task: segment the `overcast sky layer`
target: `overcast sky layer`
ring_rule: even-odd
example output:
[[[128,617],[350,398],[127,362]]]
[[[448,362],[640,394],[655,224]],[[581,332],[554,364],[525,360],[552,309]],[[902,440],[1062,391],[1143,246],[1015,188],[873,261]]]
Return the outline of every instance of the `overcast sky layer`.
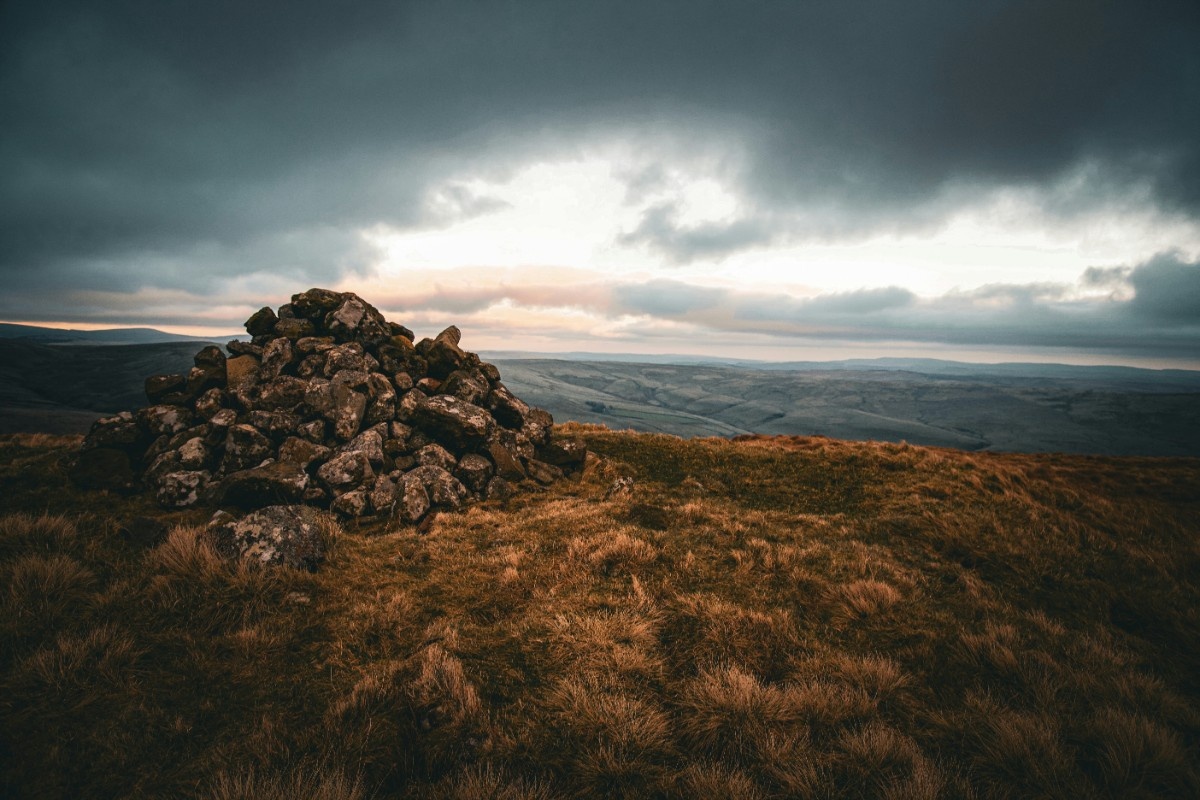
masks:
[[[758,2],[387,2],[11,2],[0,13],[0,319],[88,326],[149,325],[177,331],[231,333],[253,311],[314,285],[355,291],[424,336],[458,323],[470,348],[691,353],[775,359],[914,354],[981,360],[1028,359],[1200,367],[1200,6],[1193,1],[908,2],[841,0]]]

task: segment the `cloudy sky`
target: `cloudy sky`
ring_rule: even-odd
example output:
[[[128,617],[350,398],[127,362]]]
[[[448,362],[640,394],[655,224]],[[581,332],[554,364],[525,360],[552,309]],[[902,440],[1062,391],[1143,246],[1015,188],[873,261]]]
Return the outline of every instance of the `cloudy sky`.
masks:
[[[9,0],[0,14],[0,320],[92,327],[141,325],[214,335],[234,331],[253,310],[315,285],[356,291],[423,336],[457,323],[470,349],[702,354],[773,359],[925,354],[976,361],[1031,360],[1200,367],[1200,6],[1192,0],[1067,0],[907,2],[852,0],[565,2],[167,2]]]

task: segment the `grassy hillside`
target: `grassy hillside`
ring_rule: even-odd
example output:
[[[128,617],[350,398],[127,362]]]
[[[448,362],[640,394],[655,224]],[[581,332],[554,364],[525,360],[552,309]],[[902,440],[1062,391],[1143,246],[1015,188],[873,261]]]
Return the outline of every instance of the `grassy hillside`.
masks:
[[[194,353],[205,343],[198,341],[102,346],[80,346],[48,345],[30,341],[0,338],[0,434],[31,431],[72,433],[86,432],[93,421],[103,414],[145,406],[144,381],[146,376],[158,373],[186,372],[192,366]]]
[[[496,361],[510,389],[532,404],[546,408],[558,419],[689,436],[726,436],[749,433],[785,435],[824,435],[840,439],[904,442],[960,449],[1119,455],[1200,456],[1200,373],[1054,365],[995,365],[886,360],[805,365],[765,364],[753,367],[713,364],[661,364],[524,359]]]
[[[26,797],[318,797],[322,798],[779,797],[1196,797],[1200,788],[1200,461],[977,453],[819,439],[689,440],[568,425],[603,457],[578,481],[436,519],[424,532],[377,523],[329,527],[330,559],[317,574],[249,569],[221,561],[199,535],[205,512],[162,514],[144,498],[77,493],[63,472],[76,438],[0,436],[0,795]],[[124,520],[153,513],[175,526],[163,543],[143,547],[119,534]],[[606,498],[606,488],[623,474],[635,478],[634,493]]]

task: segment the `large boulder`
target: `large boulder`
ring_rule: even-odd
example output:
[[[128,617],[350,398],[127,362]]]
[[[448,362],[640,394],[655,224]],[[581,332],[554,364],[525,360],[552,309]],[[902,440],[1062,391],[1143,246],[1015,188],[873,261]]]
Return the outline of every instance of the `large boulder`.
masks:
[[[402,476],[399,482],[393,506],[395,516],[403,522],[409,524],[415,524],[421,520],[430,509],[430,500],[428,491],[419,476],[408,473]]]
[[[253,336],[260,336],[269,334],[273,332],[278,319],[274,311],[269,307],[263,307],[252,315],[245,323],[246,330]]]
[[[365,484],[373,483],[375,475],[367,454],[356,449],[335,456],[321,466],[317,471],[317,476],[335,496],[359,488]]]
[[[148,435],[139,425],[131,412],[122,412],[116,415],[102,418],[94,422],[82,445],[82,449],[109,448],[123,450],[128,452],[140,449],[144,450],[149,441]]]
[[[412,423],[426,431],[436,440],[457,453],[472,450],[486,441],[495,428],[495,420],[485,409],[452,396],[438,395],[417,404],[412,413]]]
[[[271,505],[254,511],[237,520],[222,514],[209,526],[208,531],[218,551],[228,556],[240,558],[267,566],[281,566],[314,571],[324,559],[326,550],[322,535],[322,512],[304,505]]]
[[[581,468],[587,454],[587,448],[585,442],[576,436],[552,441],[536,449],[537,459],[548,464],[566,469]]]
[[[302,466],[288,462],[274,462],[264,465],[227,474],[208,495],[213,505],[246,508],[253,508],[282,503],[295,503],[303,500],[310,481],[309,476]]]
[[[203,470],[184,470],[165,474],[157,483],[156,498],[161,505],[168,508],[183,508],[196,505],[200,500],[203,492],[211,478],[211,474]]]
[[[444,468],[432,465],[426,465],[415,468],[406,474],[406,478],[420,483],[427,491],[431,505],[454,510],[461,509],[467,501],[470,493],[462,483]]]

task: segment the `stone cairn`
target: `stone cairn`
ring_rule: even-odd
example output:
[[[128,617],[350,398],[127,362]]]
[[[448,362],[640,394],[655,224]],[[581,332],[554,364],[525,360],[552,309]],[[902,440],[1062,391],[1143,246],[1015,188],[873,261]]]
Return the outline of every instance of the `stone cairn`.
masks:
[[[295,295],[277,311],[265,306],[245,322],[252,341],[227,343],[228,358],[217,345],[201,349],[188,375],[154,375],[144,381],[149,406],[96,421],[86,438],[72,474],[80,486],[132,491],[149,487],[163,507],[182,508],[196,505],[248,509],[299,503],[329,509],[346,518],[382,514],[414,525],[434,509],[459,510],[472,500],[511,496],[523,481],[544,485],[582,468],[587,452],[581,439],[552,439],[550,413],[527,405],[504,387],[497,368],[460,348],[460,332],[455,326],[415,343],[412,331],[391,321],[357,295],[315,288]]]

